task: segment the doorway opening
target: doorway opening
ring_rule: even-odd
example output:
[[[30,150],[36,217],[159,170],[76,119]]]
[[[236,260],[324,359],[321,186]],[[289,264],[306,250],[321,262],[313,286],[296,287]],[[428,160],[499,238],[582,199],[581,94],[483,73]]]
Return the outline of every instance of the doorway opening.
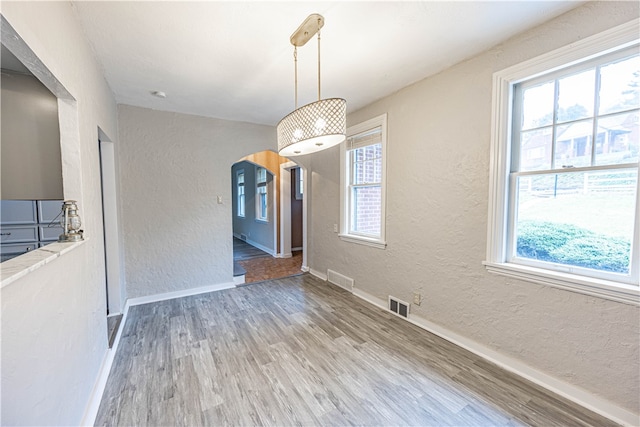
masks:
[[[257,282],[300,274],[305,271],[306,261],[305,251],[306,245],[306,231],[304,189],[304,169],[289,159],[270,151],[264,151],[241,158],[231,167],[232,194],[234,281],[237,285]]]
[[[120,257],[118,237],[118,215],[115,158],[115,149],[114,144],[100,128],[98,128],[99,159],[101,191],[105,266],[107,332],[109,348],[111,348],[119,328],[122,317],[122,312],[124,296],[120,284]]]

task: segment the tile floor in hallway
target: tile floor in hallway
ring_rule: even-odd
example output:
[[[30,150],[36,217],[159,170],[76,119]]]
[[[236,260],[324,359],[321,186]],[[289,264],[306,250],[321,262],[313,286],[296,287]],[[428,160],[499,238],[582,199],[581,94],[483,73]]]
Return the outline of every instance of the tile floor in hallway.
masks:
[[[301,269],[303,260],[302,251],[292,251],[292,258],[276,258],[265,252],[235,237],[233,242],[234,260],[234,270],[245,269],[245,284],[258,282],[292,276],[302,273]]]
[[[252,283],[302,274],[301,268],[302,264],[302,251],[296,251],[291,258],[275,258],[270,256],[236,261],[246,270],[245,279],[245,283]]]

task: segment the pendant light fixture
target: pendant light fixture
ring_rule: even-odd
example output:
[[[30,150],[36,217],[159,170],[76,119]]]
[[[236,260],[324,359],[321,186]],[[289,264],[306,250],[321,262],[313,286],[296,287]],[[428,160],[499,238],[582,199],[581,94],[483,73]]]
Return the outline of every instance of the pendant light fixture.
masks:
[[[320,56],[320,30],[324,24],[324,18],[318,14],[311,14],[290,37],[290,41],[294,47],[295,83],[295,110],[283,118],[277,125],[277,131],[278,151],[281,156],[289,157],[308,154],[332,147],[345,140],[346,126],[346,100],[339,98],[321,99]],[[318,101],[303,106],[298,109],[297,70],[297,48],[306,44],[317,33],[318,47]]]

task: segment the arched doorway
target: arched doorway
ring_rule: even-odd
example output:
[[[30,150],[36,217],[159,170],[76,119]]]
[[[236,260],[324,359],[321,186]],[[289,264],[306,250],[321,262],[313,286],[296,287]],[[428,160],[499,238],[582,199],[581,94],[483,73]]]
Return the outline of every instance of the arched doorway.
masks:
[[[306,210],[304,196],[304,181],[305,170],[289,159],[270,151],[263,151],[241,158],[231,166],[233,243],[234,255],[234,281],[238,284],[251,283],[299,274],[306,270]]]

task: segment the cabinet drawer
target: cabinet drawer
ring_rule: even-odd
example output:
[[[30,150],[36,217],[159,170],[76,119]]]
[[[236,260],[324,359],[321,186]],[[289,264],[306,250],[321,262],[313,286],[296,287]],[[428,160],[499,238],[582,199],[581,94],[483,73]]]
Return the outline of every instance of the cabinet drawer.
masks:
[[[50,227],[46,225],[40,225],[39,228],[40,236],[40,240],[46,242],[50,242],[57,241],[60,235],[63,234],[63,228],[60,226]]]
[[[36,205],[35,201],[11,200],[0,200],[0,221],[2,225],[33,224],[37,223],[36,209]]]
[[[38,243],[16,243],[12,244],[4,244],[0,245],[0,254],[4,256],[9,255],[19,255],[30,251],[38,248]]]
[[[42,200],[37,202],[37,208],[39,221],[40,223],[49,224],[55,220],[59,223],[61,218],[61,210],[63,201],[61,200]],[[56,218],[60,214],[60,218]]]
[[[38,239],[38,231],[36,226],[26,226],[22,227],[16,226],[10,227],[0,227],[0,240],[3,244],[6,243],[28,242],[37,241]]]

